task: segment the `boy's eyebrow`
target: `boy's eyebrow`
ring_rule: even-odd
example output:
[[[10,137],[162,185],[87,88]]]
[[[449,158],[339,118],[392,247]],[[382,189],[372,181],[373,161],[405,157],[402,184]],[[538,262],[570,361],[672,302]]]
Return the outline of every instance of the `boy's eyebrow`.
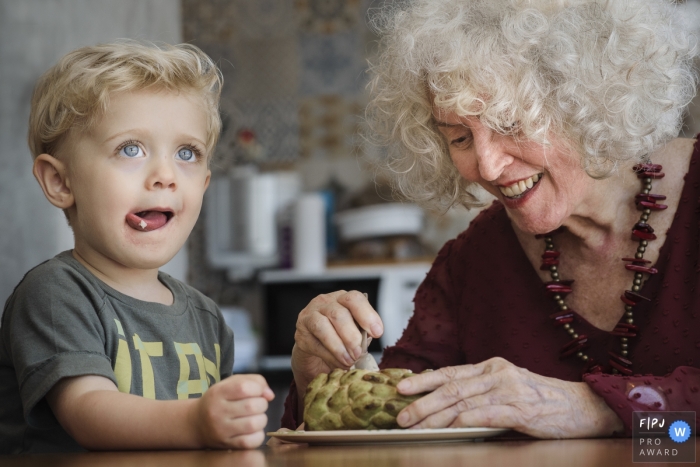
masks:
[[[108,137],[101,144],[105,144],[115,139],[122,137],[127,134],[132,133],[139,133],[139,129],[129,129],[124,131]],[[183,135],[177,135],[183,138],[188,138],[193,140],[205,147],[206,147],[206,143],[194,136],[185,134]]]

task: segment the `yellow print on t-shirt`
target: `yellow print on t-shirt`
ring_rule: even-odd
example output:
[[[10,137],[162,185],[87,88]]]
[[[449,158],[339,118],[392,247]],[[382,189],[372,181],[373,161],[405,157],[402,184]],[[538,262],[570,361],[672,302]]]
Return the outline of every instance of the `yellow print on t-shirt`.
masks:
[[[179,359],[180,370],[177,385],[177,391],[178,399],[188,399],[190,395],[203,395],[210,386],[220,380],[220,366],[221,360],[220,345],[215,342],[214,347],[216,362],[212,362],[204,356],[199,345],[195,343],[184,343],[172,342]],[[163,342],[144,342],[137,334],[133,334],[133,348],[139,352],[143,385],[142,396],[151,399],[155,399],[155,381],[151,359],[163,356]],[[130,349],[122,326],[119,320],[115,320],[119,336],[119,340],[114,368],[118,390],[127,393],[131,393],[132,373],[132,367]],[[190,380],[191,367],[187,355],[193,356],[198,371],[199,379]]]

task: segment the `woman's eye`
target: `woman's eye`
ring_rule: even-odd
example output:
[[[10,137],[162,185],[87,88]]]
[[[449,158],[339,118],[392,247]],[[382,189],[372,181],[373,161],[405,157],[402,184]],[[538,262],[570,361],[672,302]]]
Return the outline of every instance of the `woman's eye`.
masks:
[[[121,149],[120,154],[121,154],[129,158],[134,158],[139,156],[143,153],[141,149],[138,145],[132,144],[125,146]]]
[[[470,141],[470,137],[465,135],[458,138],[454,139],[450,142],[451,145],[459,148],[463,148],[469,145]]]
[[[178,159],[185,161],[194,161],[196,158],[193,150],[188,148],[183,148],[178,151],[177,155]]]

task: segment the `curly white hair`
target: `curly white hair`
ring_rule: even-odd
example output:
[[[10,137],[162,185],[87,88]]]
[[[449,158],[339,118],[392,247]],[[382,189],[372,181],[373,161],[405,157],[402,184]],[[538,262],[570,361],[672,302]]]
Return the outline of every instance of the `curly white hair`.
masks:
[[[696,39],[671,0],[416,0],[379,9],[373,13],[372,26],[380,33],[379,54],[370,66],[372,98],[366,112],[370,141],[388,147],[381,164],[391,172],[397,189],[408,198],[418,202],[446,207],[459,203],[469,207],[480,203],[453,165],[433,120],[431,109],[433,99],[438,107],[464,115],[478,115],[483,123],[495,131],[506,132],[517,122],[520,136],[546,145],[554,134],[580,155],[583,166],[591,176],[606,177],[620,160],[641,160],[680,132],[683,110],[695,93],[697,77],[692,64],[697,51]]]

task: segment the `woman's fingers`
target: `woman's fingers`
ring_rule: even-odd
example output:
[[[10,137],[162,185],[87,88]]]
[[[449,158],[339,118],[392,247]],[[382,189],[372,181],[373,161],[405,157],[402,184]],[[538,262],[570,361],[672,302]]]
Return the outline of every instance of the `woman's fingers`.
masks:
[[[371,337],[378,338],[383,334],[383,324],[381,319],[376,311],[370,304],[368,300],[363,293],[356,291],[351,291],[343,294],[338,297],[338,303],[350,311],[354,320],[364,329],[368,332]]]
[[[460,379],[465,379],[483,375],[485,368],[484,364],[466,365],[447,367],[434,371],[417,374],[403,380],[397,385],[397,389],[401,394],[410,395],[433,391],[453,381]]]
[[[321,359],[331,368],[340,368],[349,367],[354,363],[354,359],[350,355],[331,324],[326,320],[315,326],[315,333],[298,329],[295,335],[296,344],[305,354],[312,355]],[[319,332],[323,334],[324,342],[317,335]]]
[[[409,428],[413,429],[442,428],[450,427],[461,414],[470,411],[493,404],[493,397],[487,393],[461,400],[455,404],[428,416],[418,423]]]
[[[494,379],[490,374],[463,379],[453,379],[440,386],[432,392],[412,403],[401,411],[397,418],[397,423],[404,427],[412,426],[422,421],[431,415],[442,411],[456,404],[458,409],[468,409],[469,398],[486,393],[494,388]]]
[[[361,334],[356,322],[370,333],[374,337],[379,337],[383,332],[383,326],[378,314],[371,306],[363,294],[356,291],[338,291],[332,293],[318,296],[301,312],[297,325],[296,341],[305,352],[323,358],[330,366],[351,366],[361,353]],[[321,344],[333,358],[329,360],[323,356],[324,352],[315,344]],[[340,365],[331,365],[338,362]]]

